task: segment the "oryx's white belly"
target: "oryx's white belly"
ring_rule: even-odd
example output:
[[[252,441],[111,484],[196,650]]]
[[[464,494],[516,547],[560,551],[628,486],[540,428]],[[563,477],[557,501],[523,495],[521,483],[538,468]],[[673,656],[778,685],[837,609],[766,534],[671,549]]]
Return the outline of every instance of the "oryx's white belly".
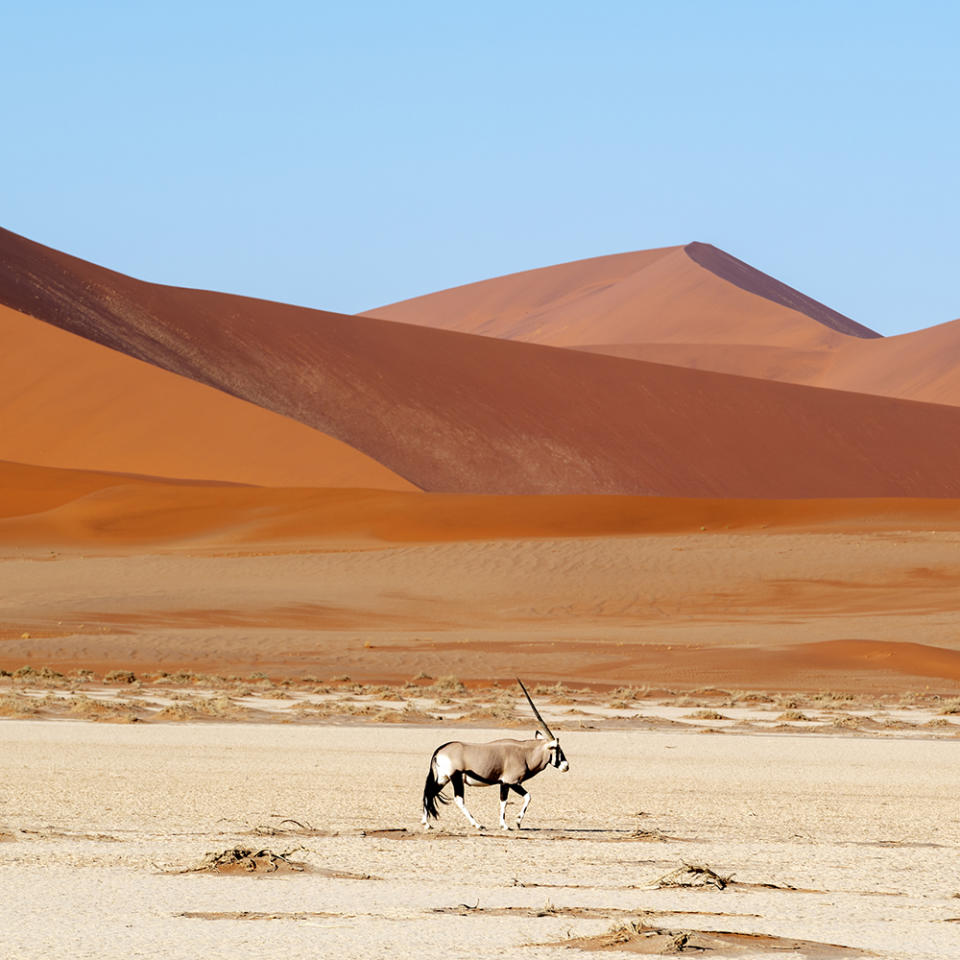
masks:
[[[477,779],[467,772],[464,776],[464,782],[470,786],[485,786],[492,785],[490,781]]]

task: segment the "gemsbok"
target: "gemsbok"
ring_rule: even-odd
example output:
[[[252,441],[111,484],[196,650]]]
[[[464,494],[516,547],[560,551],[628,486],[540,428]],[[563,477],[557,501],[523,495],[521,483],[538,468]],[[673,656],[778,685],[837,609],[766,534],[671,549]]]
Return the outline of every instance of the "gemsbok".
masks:
[[[512,790],[523,798],[515,827],[520,830],[531,797],[521,784],[550,765],[565,773],[570,767],[559,743],[538,711],[524,685],[517,679],[537,719],[539,727],[533,740],[503,739],[485,743],[448,742],[442,745],[432,755],[423,793],[423,827],[430,830],[430,820],[439,817],[438,803],[450,802],[441,793],[447,783],[452,783],[455,803],[473,827],[479,830],[485,829],[468,811],[464,802],[464,785],[483,786],[500,784],[500,828],[510,829],[505,819],[508,792]]]

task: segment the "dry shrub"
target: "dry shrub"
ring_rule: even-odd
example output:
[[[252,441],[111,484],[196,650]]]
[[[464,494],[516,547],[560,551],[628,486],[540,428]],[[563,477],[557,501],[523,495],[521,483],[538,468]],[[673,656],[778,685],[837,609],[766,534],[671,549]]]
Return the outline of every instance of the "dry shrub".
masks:
[[[946,702],[941,710],[939,711],[940,715],[953,715],[960,714],[960,699],[954,699]]]
[[[135,708],[127,701],[104,700],[92,698],[84,694],[78,694],[61,703],[65,705],[70,714],[85,719],[93,721],[122,722],[134,722],[137,718]]]
[[[125,683],[130,684],[134,683],[137,679],[136,675],[131,671],[123,670],[113,670],[105,675],[103,679],[105,683]]]
[[[464,693],[467,689],[460,679],[455,676],[449,675],[443,677],[437,678],[433,685],[434,689],[439,693]]]
[[[36,699],[17,693],[0,694],[0,716],[14,718],[19,718],[35,716],[40,712],[40,705]]]
[[[692,713],[685,715],[684,719],[707,720],[729,720],[730,718],[717,711],[708,709],[701,709]]]
[[[735,691],[731,698],[734,702],[747,704],[774,703],[774,698],[764,693],[755,691]]]
[[[795,697],[778,697],[775,702],[783,710],[793,710],[801,708],[803,704],[801,700]]]
[[[371,718],[376,722],[397,723],[434,723],[438,718],[415,707],[411,703],[407,702],[402,710],[385,708]]]
[[[181,872],[199,872],[221,874],[247,874],[251,873],[268,874],[299,873],[306,869],[305,863],[289,859],[292,850],[280,855],[266,849],[257,850],[237,847],[217,853],[208,853],[199,865]]]
[[[154,718],[159,721],[182,721],[212,719],[232,719],[241,714],[242,710],[226,696],[206,698],[197,698],[179,702],[163,708],[157,712]]]
[[[779,715],[776,719],[780,721],[809,721],[812,719],[799,710],[787,710]]]
[[[846,715],[842,715],[834,718],[831,722],[832,726],[839,729],[859,729],[864,722],[863,718]]]

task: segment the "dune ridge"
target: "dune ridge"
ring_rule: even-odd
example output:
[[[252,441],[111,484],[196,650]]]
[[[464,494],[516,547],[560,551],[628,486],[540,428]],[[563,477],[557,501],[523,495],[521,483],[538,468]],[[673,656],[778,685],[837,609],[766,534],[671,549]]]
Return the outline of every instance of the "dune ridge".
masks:
[[[803,314],[832,329],[849,336],[868,339],[881,338],[880,334],[834,310],[710,244],[693,242],[685,246],[684,250],[693,261],[725,280],[743,289]]]
[[[0,299],[47,322],[309,425],[359,450],[418,487],[438,492],[526,494],[588,493],[760,498],[960,496],[960,410],[750,379],[363,317],[355,317],[220,294],[144,283],[64,255],[5,231],[0,236]],[[649,252],[647,270],[674,269],[675,257],[739,302],[749,296],[780,319],[763,323],[790,343],[849,338],[797,312],[744,292],[695,265],[682,249]],[[617,271],[629,266],[631,255],[613,262]]]

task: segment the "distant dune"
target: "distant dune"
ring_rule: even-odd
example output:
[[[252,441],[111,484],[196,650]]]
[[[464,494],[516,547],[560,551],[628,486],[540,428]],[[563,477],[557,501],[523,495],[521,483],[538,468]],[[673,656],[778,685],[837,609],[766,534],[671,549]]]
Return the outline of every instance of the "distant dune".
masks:
[[[571,347],[584,351],[785,382],[960,406],[960,365],[955,361],[960,344],[960,320],[887,339],[707,243],[692,243],[684,246],[603,257],[514,274],[446,290],[368,311],[365,315],[490,336]]]
[[[960,410],[769,382],[361,317],[352,317],[214,293],[159,286],[124,277],[5,232],[0,235],[0,300],[47,322],[297,420],[350,445],[424,490],[467,493],[634,494],[670,496],[790,498],[794,497],[960,497]],[[767,346],[807,347],[851,338],[818,320],[730,284],[694,262],[685,250],[677,248],[616,259],[604,269],[607,282],[639,257],[648,265],[622,282],[629,283],[653,270],[679,277],[677,297],[693,299],[682,317],[668,320],[680,336],[687,320],[707,303],[727,304],[730,328],[750,321]],[[741,309],[745,299],[759,306],[749,315]],[[611,323],[611,338],[622,331]]]
[[[414,486],[353,448],[303,424],[136,359],[0,305],[0,458],[48,466],[285,486],[356,486],[414,490]]]
[[[601,257],[509,275],[435,293],[364,312],[369,316],[509,339],[569,347],[589,345],[645,343],[756,344],[797,349],[829,349],[852,337],[878,337],[876,333],[706,243]]]

